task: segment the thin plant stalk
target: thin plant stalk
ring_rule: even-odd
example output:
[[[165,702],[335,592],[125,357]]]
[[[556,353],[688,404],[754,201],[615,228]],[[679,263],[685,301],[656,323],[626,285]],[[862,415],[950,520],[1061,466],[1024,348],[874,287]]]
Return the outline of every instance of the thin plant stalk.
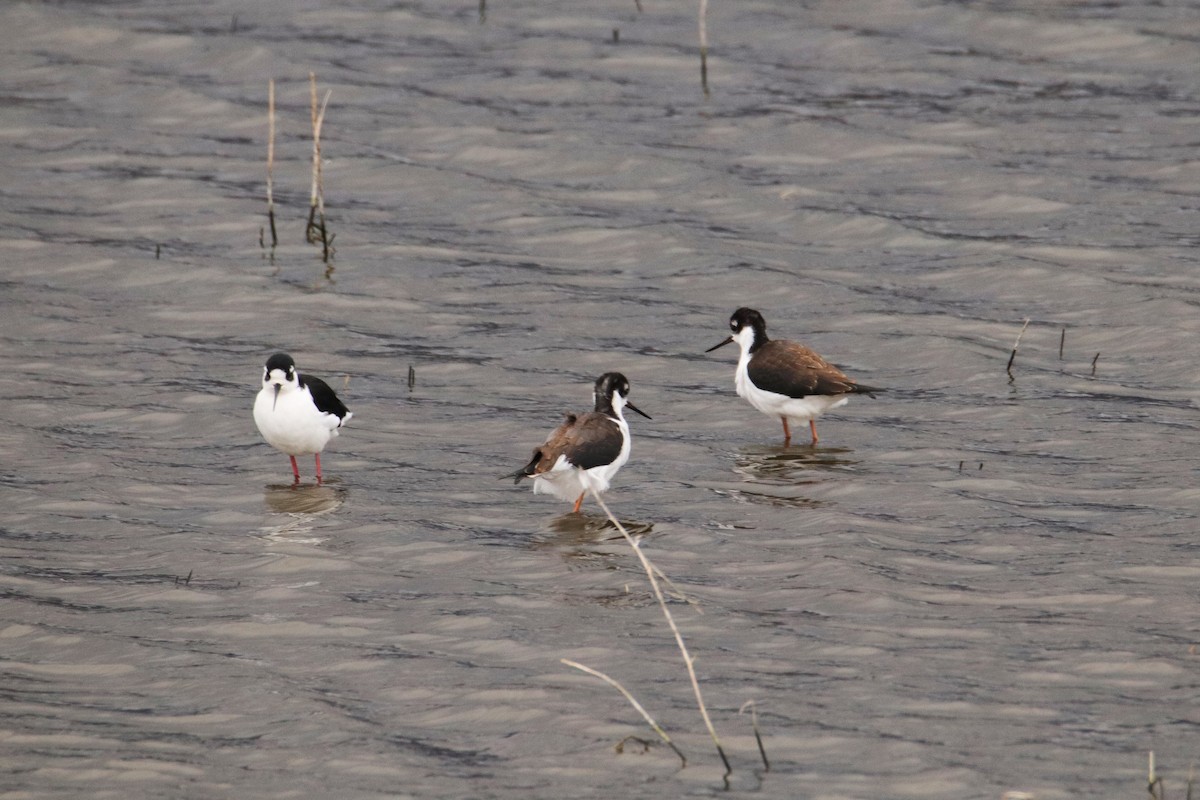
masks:
[[[314,242],[313,234],[317,204],[318,180],[318,173],[320,164],[319,147],[319,140],[317,136],[317,90],[314,72],[310,72],[310,118],[313,135],[312,173],[310,197],[310,210],[306,232],[306,240],[310,243]]]
[[[306,230],[306,238],[309,243],[321,242],[323,250],[323,260],[329,265],[332,237],[328,236],[323,197],[323,182],[320,143],[320,135],[331,90],[327,90],[322,102],[318,108],[315,72],[310,72],[310,101],[313,135],[312,178],[309,221]]]
[[[682,636],[669,610],[655,574],[655,569],[637,542],[615,516],[594,489],[590,489],[592,495],[601,509],[621,533],[633,549],[645,571],[660,607],[674,635],[688,673],[700,713],[726,769],[725,777],[732,773],[732,769],[705,705],[694,667],[694,660],[690,655]]]
[[[618,690],[641,715],[650,726],[675,753],[681,760],[681,766],[686,767],[686,758],[669,736],[629,691],[620,683],[608,675],[604,673],[569,659],[564,658],[559,661],[567,665],[599,678]]]
[[[763,743],[758,722],[756,706],[754,700],[747,700],[739,710],[739,714],[743,713],[749,708],[751,715],[752,726],[757,744],[764,766],[765,771],[770,771],[770,764]]]
[[[1030,322],[1030,318],[1026,318],[1013,346],[1006,368],[1007,373],[1012,377],[1012,366],[1016,356],[1020,342]]]
[[[1148,788],[1149,796],[1158,800],[1164,800],[1164,794],[1163,785],[1160,777],[1156,773],[1155,755],[1153,751],[1149,751],[1148,758]]]
[[[707,78],[707,61],[708,49],[707,26],[707,14],[708,0],[700,0],[698,19],[701,79],[702,89],[706,100],[710,95]]]
[[[273,175],[276,125],[275,104],[275,81],[270,78],[268,96],[268,136],[267,177],[266,188],[269,226],[271,237],[271,243],[272,251],[276,247],[278,241],[275,218],[273,194]]]
[[[679,600],[688,604],[694,608],[697,614],[703,615],[703,609],[698,602],[691,598],[674,584],[657,566],[652,564],[657,576],[675,596]]]

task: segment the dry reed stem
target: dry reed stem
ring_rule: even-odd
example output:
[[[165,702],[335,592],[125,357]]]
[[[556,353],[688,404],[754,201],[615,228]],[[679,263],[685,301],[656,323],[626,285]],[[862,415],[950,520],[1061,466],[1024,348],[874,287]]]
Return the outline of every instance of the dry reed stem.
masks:
[[[1066,328],[1067,327],[1063,327],[1060,335],[1059,358],[1060,362],[1063,358],[1063,354],[1065,342]]]
[[[315,73],[310,71],[310,111],[311,125],[313,132],[313,154],[312,177],[310,199],[310,207],[315,208],[317,201],[317,195],[318,183],[317,178],[319,167],[319,141],[317,123],[318,110],[317,103],[317,91]]]
[[[703,609],[698,602],[691,598],[674,584],[656,565],[652,565],[658,577],[674,595],[677,599],[688,604],[694,608],[697,614],[703,615]]]
[[[305,239],[310,243],[321,242],[323,251],[323,259],[327,265],[326,277],[330,276],[332,269],[330,262],[332,237],[328,235],[323,197],[323,179],[320,143],[320,136],[331,91],[327,91],[319,107],[317,103],[316,80],[314,72],[310,72],[310,104],[313,135],[312,182],[310,197],[310,210]]]
[[[751,721],[757,745],[766,771],[770,771],[770,764],[763,743],[758,722],[756,706],[754,700],[748,700],[743,704],[739,710],[739,714],[744,713],[748,707],[751,713]]]
[[[1016,356],[1020,342],[1030,322],[1030,318],[1026,318],[1013,346],[1006,368],[1007,373],[1012,377],[1012,366]]]
[[[560,662],[599,678],[618,690],[641,715],[650,726],[676,754],[681,760],[681,766],[686,767],[686,758],[674,743],[669,736],[629,691],[621,684],[607,674],[569,659],[563,658]]]
[[[706,99],[710,96],[707,78],[707,58],[708,50],[707,27],[707,14],[708,0],[700,0],[698,20],[699,36],[701,81],[703,93]]]
[[[690,655],[682,636],[669,610],[655,574],[655,568],[644,553],[637,541],[628,532],[603,501],[599,494],[593,489],[589,489],[595,501],[621,533],[634,551],[642,565],[661,609],[674,635],[690,679],[700,713],[726,769],[725,777],[732,773],[732,769],[705,705],[694,667],[694,660]]]
[[[276,128],[275,101],[275,81],[270,78],[268,96],[268,143],[267,166],[267,183],[266,187],[269,227],[271,234],[272,250],[277,246],[277,232],[276,227],[273,194],[273,174]]]
[[[1162,781],[1156,774],[1155,756],[1153,751],[1149,751],[1148,758],[1148,788],[1149,796],[1158,800],[1163,800],[1164,796]]]

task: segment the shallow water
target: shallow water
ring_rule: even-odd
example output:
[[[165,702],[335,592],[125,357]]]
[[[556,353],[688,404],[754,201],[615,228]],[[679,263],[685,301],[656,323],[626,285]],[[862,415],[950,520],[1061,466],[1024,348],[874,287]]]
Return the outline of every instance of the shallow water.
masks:
[[[615,368],[632,380],[634,453],[606,500],[691,604],[672,603],[733,766],[733,791],[780,798],[1130,796],[1144,790],[1146,750],[1177,795],[1200,746],[1196,538],[1197,232],[1200,10],[1183,4],[742,2],[710,8],[711,98],[699,92],[693,4],[490,3],[383,3],[13,3],[0,7],[6,97],[0,112],[0,219],[4,226],[0,460],[3,701],[0,705],[0,790],[18,797],[382,797],[723,796],[726,792],[673,641],[631,551],[591,501],[583,514],[502,480],[567,410],[587,408],[593,378]],[[867,383],[891,388],[821,418],[821,447],[780,449],[781,427],[733,395],[733,348],[705,355],[739,304],[762,309],[773,335],[801,339]],[[356,417],[323,457],[326,485],[288,485],[288,460],[261,442],[249,413],[265,356],[281,348],[336,388]],[[332,92],[323,137],[333,273],[303,239],[308,197],[308,71]],[[620,679],[679,741],[687,769],[664,747],[612,749],[625,735],[653,736],[615,690],[559,662],[573,658]],[[277,79],[279,247],[262,250],[267,79]],[[763,773],[743,703],[756,701],[772,770]],[[1024,317],[1031,319],[1009,377],[1004,367]]]

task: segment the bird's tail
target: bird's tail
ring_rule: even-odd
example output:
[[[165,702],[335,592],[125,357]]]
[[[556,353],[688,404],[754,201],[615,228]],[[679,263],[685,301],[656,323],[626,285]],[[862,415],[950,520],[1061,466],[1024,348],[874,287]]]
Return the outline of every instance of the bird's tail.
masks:
[[[856,384],[850,393],[859,394],[866,394],[874,399],[876,393],[880,393],[888,391],[889,389],[858,384]]]
[[[512,473],[500,476],[500,479],[512,478],[515,485],[518,484],[523,478],[532,477],[535,473],[536,466],[541,459],[542,455],[540,448],[534,450],[533,455],[529,463],[523,467]]]

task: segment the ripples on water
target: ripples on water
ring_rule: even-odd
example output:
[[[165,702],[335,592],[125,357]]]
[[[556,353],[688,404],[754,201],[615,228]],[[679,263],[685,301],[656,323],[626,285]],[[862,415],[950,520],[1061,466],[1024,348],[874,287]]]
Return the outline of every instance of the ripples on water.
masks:
[[[634,454],[608,498],[658,565],[700,608],[673,603],[734,766],[733,789],[778,797],[1110,797],[1140,790],[1147,749],[1177,795],[1196,750],[1196,319],[1196,9],[1184,5],[1045,3],[747,3],[710,8],[712,100],[699,95],[693,5],[491,4],[481,25],[476,3],[11,4],[2,8],[7,96],[0,118],[4,225],[0,462],[4,688],[0,786],[30,796],[304,797],[721,795],[721,778],[673,645],[636,562],[609,523],[500,480],[563,410],[586,406],[595,375],[620,368],[654,421],[633,420]],[[822,419],[822,447],[778,449],[779,426],[734,397],[732,359],[703,355],[739,304],[763,308],[774,335],[801,339],[888,395],[859,399]],[[327,485],[290,487],[286,460],[259,441],[249,413],[263,356],[283,347],[339,389],[356,419],[326,454]],[[302,238],[308,193],[308,71],[333,92],[324,131],[326,201],[337,252],[331,276]],[[684,771],[664,748],[615,755],[615,742],[647,730],[611,688],[559,664],[566,656],[610,673],[634,691],[691,757]],[[267,79],[277,79],[279,249],[261,252]],[[742,702],[757,700],[773,770],[763,776]],[[1003,367],[1023,317],[1031,318],[1010,381]]]

